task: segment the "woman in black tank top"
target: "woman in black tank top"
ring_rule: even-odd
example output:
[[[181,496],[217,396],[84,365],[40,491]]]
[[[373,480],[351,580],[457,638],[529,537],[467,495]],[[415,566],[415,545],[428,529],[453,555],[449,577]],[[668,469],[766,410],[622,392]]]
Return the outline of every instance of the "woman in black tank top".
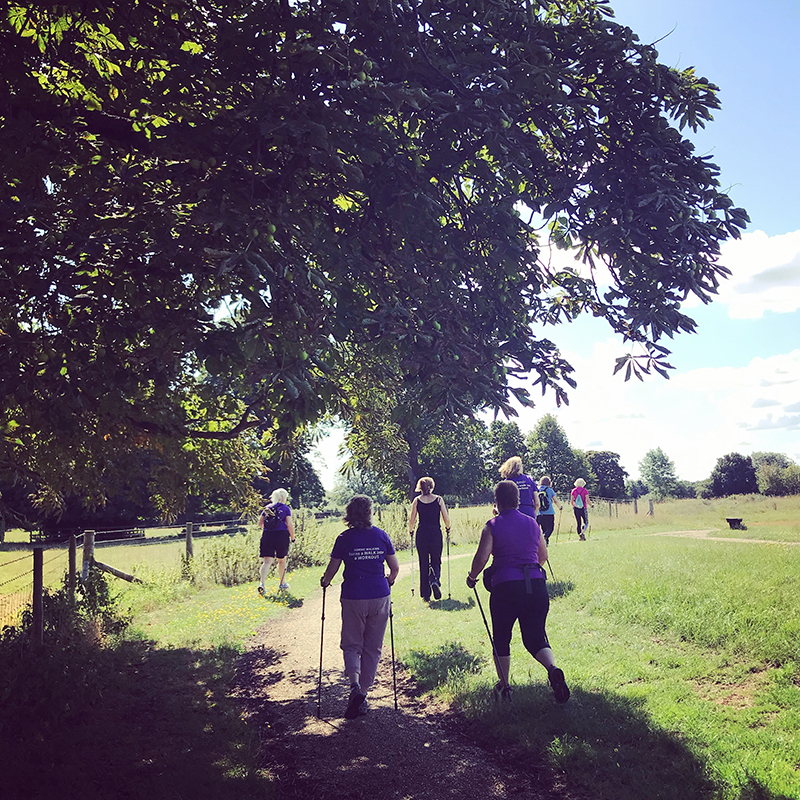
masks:
[[[417,482],[416,491],[421,492],[421,496],[413,500],[409,522],[409,533],[413,541],[415,524],[418,518],[416,545],[418,553],[420,572],[420,594],[424,601],[430,601],[431,591],[437,601],[441,599],[440,577],[443,543],[440,519],[443,519],[448,533],[450,529],[449,516],[443,498],[432,493],[435,483],[431,477],[423,477]]]

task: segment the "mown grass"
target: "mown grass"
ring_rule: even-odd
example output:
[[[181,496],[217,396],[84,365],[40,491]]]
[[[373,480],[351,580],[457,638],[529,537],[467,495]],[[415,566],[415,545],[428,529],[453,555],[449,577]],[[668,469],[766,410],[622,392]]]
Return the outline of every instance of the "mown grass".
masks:
[[[700,540],[597,530],[587,543],[563,539],[550,550],[556,581],[551,583],[552,603],[547,632],[572,689],[572,700],[564,707],[555,705],[542,668],[524,651],[517,637],[512,650],[513,705],[496,707],[489,695],[494,678],[490,644],[473,594],[463,583],[465,561],[460,562],[451,600],[426,607],[408,591],[395,592],[395,636],[400,654],[423,683],[456,703],[477,721],[487,743],[520,744],[572,786],[595,798],[712,798],[719,800],[800,798],[800,578],[800,547]],[[489,597],[480,589],[487,616]]]
[[[729,536],[800,542],[795,524],[785,524],[800,507],[797,498],[742,498],[725,501],[657,504],[653,518],[640,513],[627,527],[594,511],[589,542],[579,543],[562,522],[559,541],[552,544],[550,638],[573,691],[567,706],[555,705],[543,671],[515,641],[512,656],[513,705],[496,707],[489,697],[494,678],[489,642],[473,592],[463,585],[473,547],[490,508],[453,510],[450,599],[426,607],[406,577],[394,588],[395,640],[398,656],[426,687],[457,703],[475,722],[469,729],[489,746],[512,746],[529,752],[533,763],[545,764],[569,791],[599,799],[698,798],[705,800],[780,800],[800,797],[800,613],[799,606],[800,547],[656,536],[651,533],[701,529],[727,536],[724,517],[735,506],[749,528]],[[27,787],[20,796],[107,796],[113,786],[126,785],[125,796],[272,797],[272,778],[258,769],[257,740],[231,690],[236,661],[258,624],[318,590],[319,567],[292,569],[290,593],[260,599],[253,582],[227,587],[215,585],[198,568],[187,582],[180,562],[181,544],[104,548],[102,560],[145,577],[143,586],[117,584],[123,608],[130,608],[135,620],[126,636],[91,652],[92,700],[28,730],[25,736],[0,744],[10,758],[5,787]],[[342,523],[335,520],[310,527],[299,563],[315,548],[323,562]],[[399,509],[380,521],[401,545],[407,520]],[[195,542],[198,563],[209,539]],[[53,685],[64,673],[52,662]],[[90,746],[94,755],[87,766],[81,754]],[[481,599],[488,616],[488,595],[481,589]],[[406,548],[399,556],[406,565],[411,555]]]

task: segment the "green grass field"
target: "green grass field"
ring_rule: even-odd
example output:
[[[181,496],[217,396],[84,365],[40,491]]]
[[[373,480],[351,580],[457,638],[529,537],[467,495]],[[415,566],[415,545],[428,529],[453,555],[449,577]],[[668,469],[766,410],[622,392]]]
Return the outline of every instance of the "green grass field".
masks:
[[[453,510],[450,599],[426,606],[412,594],[408,577],[398,582],[394,590],[395,640],[398,657],[427,689],[460,706],[477,723],[470,729],[490,743],[507,742],[549,766],[574,793],[609,800],[701,798],[705,800],[782,800],[800,797],[800,541],[800,498],[764,498],[756,496],[716,501],[677,501],[656,505],[653,517],[624,508],[594,507],[588,541],[578,542],[571,517],[564,511],[557,541],[551,541],[551,610],[547,625],[551,643],[573,691],[568,705],[555,705],[542,668],[514,641],[512,652],[513,705],[496,707],[489,692],[494,680],[489,641],[472,592],[463,581],[488,508]],[[252,584],[222,588],[199,576],[193,584],[180,580],[180,544],[106,548],[99,557],[120,568],[139,572],[149,579],[143,587],[117,582],[122,604],[133,611],[135,621],[125,641],[105,657],[120,660],[118,670],[143,669],[154,688],[163,679],[181,702],[165,705],[164,736],[188,742],[199,719],[215,735],[193,745],[197,780],[218,787],[220,797],[268,792],[269,777],[259,774],[254,762],[255,748],[224,684],[243,646],[260,623],[318,590],[319,566],[292,570],[290,594],[265,603],[254,594]],[[307,528],[316,552],[325,553],[342,526],[338,520]],[[119,693],[116,704],[143,702],[124,681],[113,680],[104,690]],[[404,520],[399,512],[381,522],[401,544]],[[724,521],[727,516],[743,517],[747,530],[731,532]],[[709,538],[668,535],[683,531],[710,531]],[[182,711],[187,703],[198,711],[188,721]],[[480,596],[488,615],[488,595],[480,588]],[[198,554],[213,540],[198,540]],[[403,550],[400,562],[408,563],[410,552]],[[209,758],[215,768],[199,768]]]

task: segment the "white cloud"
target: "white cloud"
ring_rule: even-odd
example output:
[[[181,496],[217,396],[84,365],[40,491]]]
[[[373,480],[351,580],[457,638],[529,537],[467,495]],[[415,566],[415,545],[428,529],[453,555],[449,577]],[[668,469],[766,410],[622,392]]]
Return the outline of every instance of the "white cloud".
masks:
[[[744,233],[739,240],[729,240],[722,244],[719,263],[731,270],[732,275],[721,283],[715,301],[727,305],[730,318],[736,319],[759,319],[768,311],[779,313],[789,313],[800,309],[800,231],[769,237],[763,230]],[[572,268],[585,277],[590,277],[589,267],[576,259],[573,251],[564,251],[544,245],[539,258],[553,269]],[[597,260],[594,276],[600,287],[610,285],[610,276],[602,260]],[[701,301],[691,295],[684,303],[684,309],[696,308]]]
[[[775,406],[780,405],[779,401],[772,399],[762,398],[758,398],[753,402],[752,407],[755,408],[763,408]]]
[[[719,301],[728,305],[730,316],[735,319],[759,319],[766,311],[789,313],[800,309],[800,231],[770,237],[761,230],[743,234],[740,240],[730,240],[722,245],[720,263],[730,269],[733,275],[720,286]]]
[[[634,477],[638,475],[638,464],[648,450],[659,447],[675,462],[677,475],[687,481],[707,478],[719,457],[732,452],[747,454],[761,450],[782,452],[797,460],[800,453],[800,418],[796,383],[800,378],[800,351],[754,359],[744,367],[702,368],[675,374],[669,382],[653,376],[641,383],[634,379],[627,382],[609,374],[607,365],[618,352],[619,342],[610,338],[580,352],[563,352],[564,356],[575,366],[580,389],[571,393],[570,406],[557,409],[549,395],[537,403],[537,409],[521,411],[520,426],[526,431],[532,430],[543,413],[553,413],[565,430],[572,446],[584,449],[604,449],[619,453],[623,467]]]

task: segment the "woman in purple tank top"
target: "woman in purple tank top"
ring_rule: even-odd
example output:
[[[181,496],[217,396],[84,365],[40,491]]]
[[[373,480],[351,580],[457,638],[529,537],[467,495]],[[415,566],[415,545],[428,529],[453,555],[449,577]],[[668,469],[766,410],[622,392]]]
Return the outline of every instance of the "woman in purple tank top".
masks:
[[[480,573],[485,567],[489,557],[493,556],[490,607],[496,658],[495,665],[499,680],[494,692],[509,700],[511,695],[509,683],[510,659],[510,645],[514,623],[519,620],[523,644],[530,654],[545,667],[557,702],[566,702],[570,694],[562,670],[558,668],[546,634],[545,626],[549,603],[543,564],[547,561],[547,547],[536,520],[518,511],[519,493],[516,483],[505,479],[495,486],[495,503],[498,514],[485,524],[467,581],[468,587],[474,588]]]

